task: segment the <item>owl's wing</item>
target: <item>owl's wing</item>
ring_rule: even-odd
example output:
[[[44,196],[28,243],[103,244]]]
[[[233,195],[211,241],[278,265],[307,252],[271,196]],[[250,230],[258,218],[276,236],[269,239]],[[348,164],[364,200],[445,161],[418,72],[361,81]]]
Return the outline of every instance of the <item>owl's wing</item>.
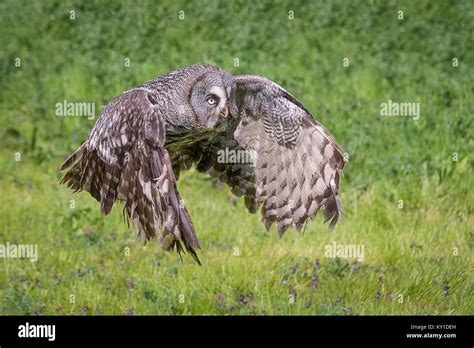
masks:
[[[329,228],[333,229],[342,212],[341,204],[338,195],[339,177],[345,164],[341,149],[328,131],[316,121],[305,107],[281,87],[266,78],[255,76],[236,76],[236,100],[239,113],[239,122],[234,129],[230,127],[235,143],[228,148],[227,152],[246,150],[240,157],[241,163],[215,164],[210,171],[232,186],[233,191],[245,196],[245,203],[250,212],[255,212],[261,206],[262,219],[267,229],[275,222],[281,235],[290,225],[300,230],[308,218],[313,218],[320,209],[324,210],[326,222],[330,219]],[[251,164],[242,163],[250,157]],[[232,144],[232,139],[227,140]]]
[[[200,247],[189,215],[177,189],[176,182],[168,152],[164,147],[165,139],[165,119],[155,106],[157,102],[144,90],[137,89],[126,92],[108,104],[105,108],[85,143],[63,163],[61,169],[69,169],[62,182],[76,191],[86,190],[101,203],[101,213],[108,214],[116,200],[125,201],[124,214],[128,223],[131,219],[136,227],[139,236],[149,240],[155,238],[156,230],[163,230],[158,239],[166,250],[176,249],[180,254],[183,250],[181,242],[198,263],[200,263],[195,249]]]

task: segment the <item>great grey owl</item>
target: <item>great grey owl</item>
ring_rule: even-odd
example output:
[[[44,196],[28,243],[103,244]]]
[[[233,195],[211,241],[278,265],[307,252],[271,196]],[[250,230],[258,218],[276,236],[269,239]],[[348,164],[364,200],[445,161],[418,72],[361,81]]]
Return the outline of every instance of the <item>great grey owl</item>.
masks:
[[[268,230],[274,222],[281,235],[290,225],[298,230],[322,208],[332,230],[342,212],[338,194],[339,178],[345,163],[341,149],[331,135],[298,100],[277,84],[263,77],[251,75],[233,76],[218,67],[207,65],[194,65],[162,75],[138,87],[128,90],[107,104],[85,142],[65,160],[61,169],[70,169],[61,181],[76,191],[86,190],[100,203],[102,214],[109,214],[115,201],[124,200],[124,215],[128,223],[133,220],[139,236],[148,240],[156,237],[156,232],[161,231],[158,240],[164,249],[184,252],[182,244],[200,265],[196,251],[200,246],[191,219],[175,184],[181,170],[190,168],[194,164],[198,171],[207,173],[230,186],[234,194],[245,197],[245,206],[254,214],[261,205],[262,220]],[[235,160],[238,153],[248,153],[251,160]],[[235,157],[221,158],[223,151]]]

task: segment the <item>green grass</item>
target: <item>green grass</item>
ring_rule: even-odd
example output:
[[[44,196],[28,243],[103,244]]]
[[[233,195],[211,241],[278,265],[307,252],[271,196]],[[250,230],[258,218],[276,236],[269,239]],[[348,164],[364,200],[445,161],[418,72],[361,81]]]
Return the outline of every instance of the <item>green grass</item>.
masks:
[[[345,1],[323,2],[247,1],[144,2],[19,2],[11,0],[0,3],[1,30],[0,35],[0,244],[38,244],[39,260],[0,259],[0,314],[297,314],[310,315],[441,314],[474,314],[473,201],[473,37],[474,6],[469,2],[421,1],[411,2]],[[155,243],[142,244],[124,223],[119,203],[108,217],[101,216],[98,203],[86,193],[75,194],[58,184],[62,176],[57,167],[86,137],[95,120],[55,117],[55,103],[64,101],[94,101],[99,107],[121,92],[165,72],[196,63],[213,63],[235,74],[253,73],[267,76],[293,93],[334,135],[350,157],[340,187],[345,216],[331,233],[320,217],[308,224],[304,233],[289,231],[280,239],[274,229],[266,233],[258,215],[248,215],[241,200],[234,205],[227,189],[215,190],[212,180],[192,171],[183,174],[178,185],[193,219],[202,247],[200,267],[186,254],[182,263],[176,253],[166,253]],[[420,119],[379,117],[380,103],[390,100],[422,103]],[[364,244],[364,261],[326,257],[325,246],[333,244]],[[76,10],[76,21],[69,21],[69,10]],[[349,57],[350,67],[342,67],[343,57]],[[397,20],[398,10],[404,10],[404,21]],[[185,10],[185,20],[178,20],[179,10]],[[21,68],[14,67],[16,57],[21,57]],[[129,69],[122,64],[127,56],[131,62]],[[294,11],[295,20],[288,20],[289,10]],[[458,58],[459,66],[453,67],[452,58]],[[234,58],[239,58],[240,67],[234,66]]]

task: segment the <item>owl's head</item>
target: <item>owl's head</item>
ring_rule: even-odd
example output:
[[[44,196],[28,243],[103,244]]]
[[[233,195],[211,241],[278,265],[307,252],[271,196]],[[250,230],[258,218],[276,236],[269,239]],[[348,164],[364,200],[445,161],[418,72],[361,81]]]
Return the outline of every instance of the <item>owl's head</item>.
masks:
[[[219,69],[218,71],[211,71],[204,73],[192,88],[190,102],[200,124],[206,128],[213,128],[219,123],[230,117],[235,116],[235,84],[233,76]]]

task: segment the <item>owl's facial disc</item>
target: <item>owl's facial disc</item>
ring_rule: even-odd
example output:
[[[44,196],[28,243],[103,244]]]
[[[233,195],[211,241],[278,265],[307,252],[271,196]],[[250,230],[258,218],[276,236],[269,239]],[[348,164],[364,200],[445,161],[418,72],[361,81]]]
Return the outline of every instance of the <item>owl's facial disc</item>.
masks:
[[[219,116],[227,117],[229,112],[227,103],[228,97],[223,87],[219,86],[212,86],[209,91],[209,95],[206,99],[208,104],[215,107],[215,112],[213,112],[214,116],[218,111]]]
[[[191,104],[201,127],[208,128],[215,128],[220,121],[226,119],[230,113],[230,100],[231,84],[226,77],[213,72],[213,73],[207,74],[193,87],[191,95]]]

